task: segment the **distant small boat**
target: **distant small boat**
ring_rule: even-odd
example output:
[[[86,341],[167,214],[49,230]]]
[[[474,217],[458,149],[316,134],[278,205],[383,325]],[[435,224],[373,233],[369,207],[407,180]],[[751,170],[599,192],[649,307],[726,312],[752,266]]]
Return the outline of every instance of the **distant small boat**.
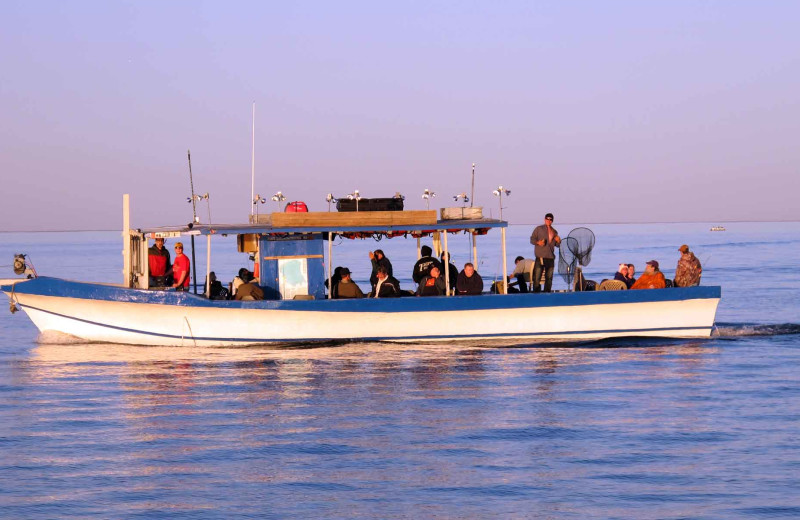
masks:
[[[710,231],[726,231],[726,228],[723,226],[714,226],[710,228]]]

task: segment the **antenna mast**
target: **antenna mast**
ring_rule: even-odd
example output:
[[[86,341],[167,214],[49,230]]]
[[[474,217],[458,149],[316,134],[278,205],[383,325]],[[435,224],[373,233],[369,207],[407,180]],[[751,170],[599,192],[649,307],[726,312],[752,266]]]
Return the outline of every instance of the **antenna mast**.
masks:
[[[473,207],[474,203],[474,191],[475,169],[475,163],[472,163],[472,179],[471,186],[470,203],[470,207]]]
[[[251,195],[249,203],[250,208],[251,212],[251,217],[254,213],[254,202],[255,193],[254,188],[255,180],[255,100],[252,105],[252,132],[251,155]]]
[[[196,209],[196,205],[195,194],[193,186],[193,180],[191,164],[191,159],[190,150],[187,150],[188,163],[189,167],[190,183],[191,193],[191,197],[193,212],[193,221],[192,219],[193,224],[197,222]]]
[[[196,199],[193,186],[193,179],[191,165],[191,159],[190,150],[187,150],[187,154],[190,179],[191,197],[193,212],[193,219],[190,228],[199,222],[196,213]],[[195,236],[191,234],[191,250],[192,256],[191,267],[193,274],[194,290],[194,294],[197,294],[197,276],[195,250]]]

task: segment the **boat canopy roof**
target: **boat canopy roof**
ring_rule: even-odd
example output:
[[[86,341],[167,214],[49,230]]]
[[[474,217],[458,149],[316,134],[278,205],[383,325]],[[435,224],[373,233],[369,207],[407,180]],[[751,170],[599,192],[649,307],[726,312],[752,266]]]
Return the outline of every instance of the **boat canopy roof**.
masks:
[[[408,235],[422,236],[438,231],[458,232],[462,231],[483,234],[494,228],[504,228],[508,226],[507,221],[486,218],[474,219],[433,220],[426,222],[379,222],[374,218],[372,222],[351,218],[345,220],[340,218],[338,223],[332,219],[327,222],[314,222],[308,219],[291,219],[279,222],[263,222],[244,224],[200,224],[140,229],[142,233],[151,237],[173,237],[183,235],[272,234],[279,235],[290,233],[302,234],[311,233],[326,233],[372,235],[383,235],[389,237]],[[327,215],[337,215],[335,212]]]

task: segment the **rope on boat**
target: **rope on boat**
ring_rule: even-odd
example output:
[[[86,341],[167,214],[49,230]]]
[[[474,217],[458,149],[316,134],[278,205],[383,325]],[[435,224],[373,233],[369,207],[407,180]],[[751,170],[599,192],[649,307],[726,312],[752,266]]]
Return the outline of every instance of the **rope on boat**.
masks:
[[[192,332],[191,326],[186,316],[184,316],[184,319],[186,323],[189,330],[191,339],[193,340],[194,346],[196,349],[196,341],[193,335],[193,330]],[[182,339],[183,341],[183,336]]]
[[[12,290],[10,296],[9,304],[10,308],[10,312],[13,314],[20,310],[18,305],[18,301],[15,294],[15,289],[16,281],[12,285]]]

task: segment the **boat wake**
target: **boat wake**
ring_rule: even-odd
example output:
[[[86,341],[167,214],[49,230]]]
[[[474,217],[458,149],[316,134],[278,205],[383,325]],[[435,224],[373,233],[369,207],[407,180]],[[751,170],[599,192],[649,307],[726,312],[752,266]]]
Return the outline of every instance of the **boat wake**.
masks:
[[[714,336],[723,338],[734,337],[769,336],[779,336],[800,334],[800,324],[787,323],[781,324],[759,324],[725,323],[717,323]]]

